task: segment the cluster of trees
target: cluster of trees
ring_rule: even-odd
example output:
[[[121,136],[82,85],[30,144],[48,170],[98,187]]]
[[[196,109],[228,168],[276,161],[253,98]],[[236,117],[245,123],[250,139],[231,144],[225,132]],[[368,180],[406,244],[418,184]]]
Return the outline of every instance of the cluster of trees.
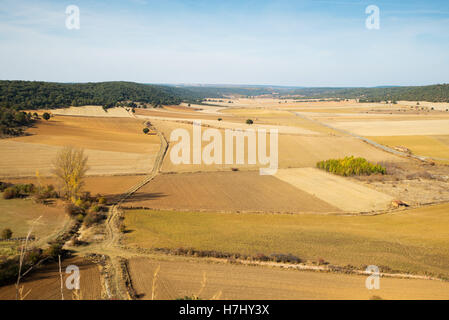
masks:
[[[332,159],[321,161],[317,163],[317,168],[325,170],[334,174],[345,176],[361,175],[382,174],[386,174],[386,169],[378,164],[373,164],[367,161],[366,159],[359,157],[356,158],[352,156],[341,159]]]
[[[121,102],[137,102],[150,104],[154,106],[178,104],[184,101],[188,101],[197,102],[202,100],[203,96],[183,88],[178,88],[169,86],[142,84],[127,82],[76,83],[58,83],[27,81],[0,81],[0,107],[17,110],[44,109],[48,109],[72,106],[93,105],[101,105],[107,107],[112,107]]]
[[[367,88],[302,88],[291,91],[290,94],[299,95],[310,98],[329,98],[352,99],[360,99],[361,102],[371,102],[394,101],[404,100],[409,101],[449,102],[449,84],[436,84],[438,85],[420,86],[381,87]]]
[[[15,184],[0,182],[0,192],[3,192],[3,198],[5,199],[22,198],[32,196],[36,202],[44,202],[45,199],[58,198],[59,196],[53,185],[39,186],[32,184]]]
[[[0,107],[0,134],[6,135],[10,135],[14,136],[22,134],[23,130],[23,127],[31,125],[37,117],[37,114],[33,115],[30,113],[25,113],[27,112],[13,110],[2,107]]]

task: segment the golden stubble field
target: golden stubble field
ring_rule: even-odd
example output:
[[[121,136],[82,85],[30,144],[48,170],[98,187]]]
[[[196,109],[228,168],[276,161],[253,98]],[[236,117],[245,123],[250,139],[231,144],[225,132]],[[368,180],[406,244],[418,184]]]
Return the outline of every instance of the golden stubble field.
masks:
[[[151,171],[155,156],[159,149],[160,142],[158,137],[142,134],[143,122],[130,118],[107,118],[60,116],[55,116],[48,121],[40,120],[34,127],[27,130],[27,136],[0,140],[0,147],[2,151],[0,158],[0,177],[34,177],[37,170],[41,176],[51,176],[52,161],[60,148],[69,145],[85,149],[85,153],[89,158],[88,164],[90,168],[87,175],[141,174],[145,174]]]

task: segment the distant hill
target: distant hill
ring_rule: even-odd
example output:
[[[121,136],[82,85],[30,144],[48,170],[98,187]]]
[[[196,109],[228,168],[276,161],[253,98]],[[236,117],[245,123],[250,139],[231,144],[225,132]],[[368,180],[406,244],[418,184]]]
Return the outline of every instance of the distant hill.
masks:
[[[301,88],[290,91],[289,94],[294,95],[300,95],[309,98],[331,98],[354,99],[359,99],[363,102],[397,101],[401,100],[416,101],[443,102],[449,102],[449,84],[436,84],[438,85],[421,86],[387,87],[389,86],[370,88]]]
[[[91,105],[101,105],[107,107],[111,107],[115,105],[119,102],[127,101],[147,103],[156,106],[163,105],[178,104],[183,101],[201,101],[202,96],[186,89],[169,86],[142,84],[127,82],[74,83],[61,83],[26,81],[0,81],[0,107],[17,110],[32,109],[48,109],[72,106]]]

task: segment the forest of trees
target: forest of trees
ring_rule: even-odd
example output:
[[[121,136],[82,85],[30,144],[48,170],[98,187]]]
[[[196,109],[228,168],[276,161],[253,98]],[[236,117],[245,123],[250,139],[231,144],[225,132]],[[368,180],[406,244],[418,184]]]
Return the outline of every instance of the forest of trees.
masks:
[[[389,87],[359,88],[307,88],[295,89],[289,93],[293,95],[301,95],[308,98],[329,98],[352,99],[360,99],[361,102],[401,101],[399,100],[416,101],[443,102],[449,102],[449,84],[437,84],[439,85],[419,86]]]
[[[24,81],[0,81],[0,107],[17,110],[44,109],[48,109],[72,106],[93,105],[101,105],[107,108],[114,106],[118,103],[124,101],[147,103],[155,106],[177,104],[183,101],[201,102],[202,96],[186,89],[166,86],[143,84],[128,82],[75,83],[59,83]]]

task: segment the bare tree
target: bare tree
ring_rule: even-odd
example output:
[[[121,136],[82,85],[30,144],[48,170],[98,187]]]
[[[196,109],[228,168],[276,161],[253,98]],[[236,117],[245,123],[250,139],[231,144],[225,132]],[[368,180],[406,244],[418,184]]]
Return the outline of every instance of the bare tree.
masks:
[[[59,151],[53,164],[54,166],[54,173],[61,182],[64,189],[64,193],[67,198],[73,201],[76,201],[84,184],[84,178],[88,168],[87,164],[88,158],[84,154],[84,149],[78,149],[68,146]]]

